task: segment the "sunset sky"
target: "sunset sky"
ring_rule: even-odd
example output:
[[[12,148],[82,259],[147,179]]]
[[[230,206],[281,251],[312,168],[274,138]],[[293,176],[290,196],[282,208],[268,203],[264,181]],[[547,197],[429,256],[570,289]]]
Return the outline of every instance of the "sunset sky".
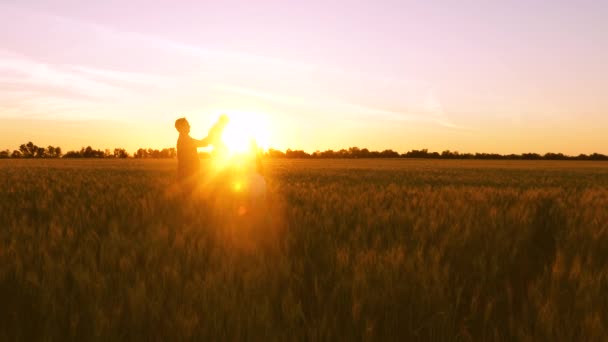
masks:
[[[125,147],[130,153],[141,147],[173,147],[178,136],[172,124],[179,117],[188,117],[195,137],[203,137],[221,112],[251,115],[268,125],[270,146],[281,149],[327,150],[356,146],[379,150],[391,148],[400,152],[424,148],[435,151],[518,153],[527,152],[608,153],[608,1],[245,1],[54,1],[4,0],[0,2],[0,150],[13,149],[30,140],[41,146],[60,145],[65,151],[89,145],[99,149]]]

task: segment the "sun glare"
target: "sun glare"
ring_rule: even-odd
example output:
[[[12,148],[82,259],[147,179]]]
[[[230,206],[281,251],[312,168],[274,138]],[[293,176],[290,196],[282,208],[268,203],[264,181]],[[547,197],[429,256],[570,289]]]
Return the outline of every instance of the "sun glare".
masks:
[[[268,125],[265,116],[256,113],[234,112],[226,112],[230,120],[226,127],[222,136],[223,141],[230,153],[243,153],[248,151],[252,140],[254,140],[258,146],[263,149],[268,149],[269,135]]]

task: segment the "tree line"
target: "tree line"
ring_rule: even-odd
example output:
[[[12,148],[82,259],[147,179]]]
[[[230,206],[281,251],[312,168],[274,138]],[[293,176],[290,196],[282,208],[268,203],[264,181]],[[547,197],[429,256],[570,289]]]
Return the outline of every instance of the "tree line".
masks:
[[[405,153],[399,153],[391,149],[380,151],[371,151],[367,148],[349,147],[348,149],[319,151],[309,153],[302,150],[287,149],[285,152],[271,148],[264,153],[265,158],[309,158],[313,159],[336,158],[412,158],[435,159],[471,159],[494,160],[596,160],[608,161],[608,156],[598,153],[588,154],[580,154],[576,156],[571,156],[560,153],[547,153],[542,155],[537,153],[509,154],[505,155],[493,153],[460,153],[456,151],[430,152],[426,149],[412,150]],[[68,151],[64,154],[61,148],[52,146],[40,147],[31,142],[20,145],[18,149],[11,152],[7,149],[0,152],[0,158],[175,158],[177,154],[175,148],[164,148],[160,150],[149,148],[140,148],[131,156],[124,148],[104,149],[106,150],[95,149],[90,146],[83,147],[79,150]],[[210,153],[200,152],[201,157],[209,157]]]
[[[13,150],[12,152],[8,149],[0,151],[0,158],[131,158],[175,158],[177,154],[175,148],[165,148],[161,150],[148,148],[149,149],[140,148],[131,156],[124,148],[104,149],[105,150],[91,148],[91,146],[83,147],[79,150],[73,150],[63,153],[62,147],[57,147],[50,145],[46,147],[38,146],[31,141],[25,144],[21,144],[18,149]]]
[[[576,156],[565,155],[562,153],[547,153],[542,155],[537,153],[509,154],[505,155],[493,153],[460,153],[457,151],[446,150],[442,152],[429,152],[428,149],[412,150],[401,154],[393,150],[389,149],[381,151],[371,151],[366,148],[352,147],[336,151],[330,150],[308,153],[302,150],[294,150],[288,149],[284,152],[270,148],[265,154],[269,158],[314,158],[318,159],[329,158],[412,158],[435,159],[471,159],[494,160],[601,160],[608,161],[608,156],[598,153],[588,154],[580,154]]]

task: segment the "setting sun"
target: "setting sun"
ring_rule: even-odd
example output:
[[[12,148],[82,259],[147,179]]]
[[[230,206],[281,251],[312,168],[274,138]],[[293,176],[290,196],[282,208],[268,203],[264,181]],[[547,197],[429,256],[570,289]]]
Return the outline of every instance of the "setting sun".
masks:
[[[264,149],[268,148],[268,144],[270,136],[267,120],[263,115],[254,113],[234,112],[228,112],[227,114],[230,120],[222,136],[223,141],[230,153],[241,153],[249,150],[251,141],[254,140],[260,148]]]

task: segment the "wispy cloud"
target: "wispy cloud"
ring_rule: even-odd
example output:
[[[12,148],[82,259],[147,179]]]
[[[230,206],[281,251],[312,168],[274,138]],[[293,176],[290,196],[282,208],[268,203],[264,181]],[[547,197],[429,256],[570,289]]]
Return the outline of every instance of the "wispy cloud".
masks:
[[[301,97],[253,89],[230,85],[222,85],[214,87],[215,90],[252,97],[284,105],[308,109],[340,116],[361,119],[370,119],[378,121],[407,122],[431,122],[446,127],[456,129],[468,129],[467,127],[454,124],[447,119],[444,114],[440,103],[434,98],[432,94],[427,94],[427,96],[420,106],[410,111],[398,111],[341,100],[338,98],[329,96],[315,95],[307,97]]]
[[[397,79],[340,68],[247,53],[207,48],[135,32],[126,32],[95,24],[59,16],[37,13],[54,25],[61,25],[90,33],[110,46],[92,46],[92,53],[99,52],[101,56],[109,56],[109,65],[113,60],[106,50],[123,51],[124,57],[120,62],[130,61],[132,71],[89,65],[85,57],[91,57],[88,52],[78,64],[54,64],[7,52],[0,54],[0,87],[5,93],[1,98],[12,103],[24,101],[22,108],[29,104],[37,110],[61,111],[71,108],[74,113],[81,107],[83,112],[101,112],[96,106],[130,104],[129,108],[144,111],[153,102],[163,98],[177,99],[210,89],[274,103],[313,110],[319,113],[341,113],[344,117],[390,121],[410,121],[431,122],[449,128],[464,128],[450,121],[439,99],[425,82]],[[146,69],[157,67],[161,71],[157,73],[146,71],[139,64],[153,63]],[[161,72],[171,68],[174,72]],[[272,90],[281,87],[280,91]]]
[[[100,79],[69,67],[61,67],[36,61],[23,56],[2,52],[0,56],[0,103],[1,115],[5,117],[18,115],[19,116],[51,117],[55,118],[76,116],[85,117],[97,117],[99,112],[109,103],[127,98],[131,98],[137,95],[132,86]]]

